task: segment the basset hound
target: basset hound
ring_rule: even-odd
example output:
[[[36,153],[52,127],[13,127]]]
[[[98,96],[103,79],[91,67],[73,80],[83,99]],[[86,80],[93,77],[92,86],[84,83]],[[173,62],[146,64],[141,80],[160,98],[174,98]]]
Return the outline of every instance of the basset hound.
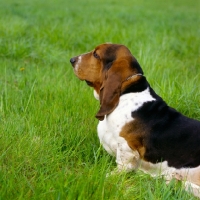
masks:
[[[200,197],[200,121],[188,118],[166,104],[161,97],[157,95],[148,82],[144,74],[142,69],[127,47],[123,45],[106,43],[98,46],[90,52],[74,57],[70,59],[75,74],[80,80],[84,80],[90,86],[94,89],[94,97],[100,101],[100,108],[96,115],[99,120],[98,129],[98,136],[102,145],[108,153],[116,157],[117,171],[130,171],[138,168],[154,177],[157,176],[163,176],[168,182],[172,179],[176,179],[184,182],[185,189],[191,192],[196,196]]]

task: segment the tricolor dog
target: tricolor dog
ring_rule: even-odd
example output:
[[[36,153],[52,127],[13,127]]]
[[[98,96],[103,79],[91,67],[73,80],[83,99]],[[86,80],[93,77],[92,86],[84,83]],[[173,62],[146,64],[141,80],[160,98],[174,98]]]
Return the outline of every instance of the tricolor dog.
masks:
[[[148,82],[138,62],[132,55],[128,48],[123,45],[113,44],[101,44],[90,52],[71,58],[70,61],[73,67],[75,75],[81,80],[83,80],[94,89],[94,95],[100,102],[100,108],[96,115],[99,120],[98,128],[98,136],[102,145],[108,153],[116,157],[117,171],[125,170],[130,171],[138,168],[145,172],[155,176],[162,176],[169,182],[172,178],[183,181],[187,190],[200,197],[200,121],[188,118],[166,104],[161,97],[157,95]]]

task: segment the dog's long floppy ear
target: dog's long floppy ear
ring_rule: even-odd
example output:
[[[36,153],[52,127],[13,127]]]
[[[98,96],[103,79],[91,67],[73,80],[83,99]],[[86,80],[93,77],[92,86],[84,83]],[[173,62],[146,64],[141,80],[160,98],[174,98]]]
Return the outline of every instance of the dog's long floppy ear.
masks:
[[[128,65],[128,61],[124,59],[123,60],[117,61],[115,61],[107,72],[103,82],[102,86],[100,90],[100,109],[96,115],[96,118],[102,121],[106,115],[112,112],[116,107],[118,105],[121,92],[121,88],[123,80],[124,80],[124,76],[126,76],[124,72],[127,68],[125,67]]]

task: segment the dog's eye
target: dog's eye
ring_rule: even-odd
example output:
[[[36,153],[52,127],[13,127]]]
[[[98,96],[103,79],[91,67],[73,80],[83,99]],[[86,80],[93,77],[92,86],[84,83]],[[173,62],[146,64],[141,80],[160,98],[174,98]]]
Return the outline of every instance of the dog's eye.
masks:
[[[93,52],[93,56],[97,59],[100,59],[99,55],[95,52]]]

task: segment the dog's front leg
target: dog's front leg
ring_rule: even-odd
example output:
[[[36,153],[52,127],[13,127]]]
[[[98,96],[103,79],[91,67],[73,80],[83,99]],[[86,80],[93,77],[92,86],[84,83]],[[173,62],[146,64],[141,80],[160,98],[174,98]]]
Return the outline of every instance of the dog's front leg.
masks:
[[[127,143],[118,143],[116,158],[117,168],[118,172],[124,171],[129,172],[133,170],[138,168],[140,160],[140,157],[138,151],[134,151],[131,149],[130,148]]]
[[[116,158],[117,168],[112,171],[112,172],[107,174],[107,178],[108,177],[112,175],[116,175],[123,172],[129,172],[138,168],[140,164],[140,157],[138,152],[136,151],[131,150],[127,144],[124,144],[118,143],[118,145],[116,153]]]

